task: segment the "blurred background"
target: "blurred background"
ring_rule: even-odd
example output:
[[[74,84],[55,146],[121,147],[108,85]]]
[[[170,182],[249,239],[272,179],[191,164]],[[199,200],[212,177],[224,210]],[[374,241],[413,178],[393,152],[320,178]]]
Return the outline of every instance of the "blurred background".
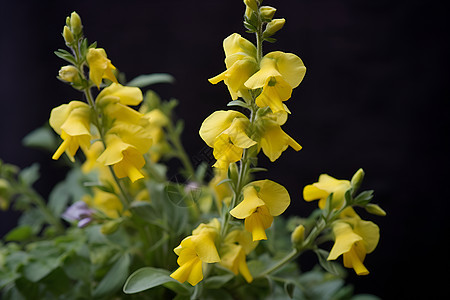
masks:
[[[449,20],[444,1],[341,0],[289,1],[265,0],[263,4],[277,7],[276,17],[286,17],[286,26],[275,36],[279,42],[265,45],[264,53],[276,50],[295,53],[303,60],[307,68],[306,77],[287,103],[292,113],[283,129],[304,147],[299,153],[289,149],[273,164],[261,156],[260,163],[269,168],[268,178],[287,186],[293,200],[287,214],[307,216],[317,205],[303,201],[302,190],[305,185],[316,181],[322,172],[340,179],[349,179],[358,168],[363,167],[367,175],[362,188],[375,190],[375,201],[388,212],[386,217],[362,215],[378,224],[381,230],[381,238],[375,253],[367,255],[365,264],[372,274],[356,278],[350,269],[348,279],[359,293],[372,293],[384,299],[431,299],[445,288],[449,264],[446,242],[450,228],[448,220],[449,203],[448,188],[449,144]],[[244,4],[241,0],[217,1],[78,1],[12,1],[3,4],[0,13],[0,92],[0,159],[23,168],[39,161],[42,175],[35,187],[45,196],[67,171],[51,159],[50,154],[22,147],[21,140],[30,131],[47,123],[52,108],[81,97],[79,93],[56,79],[59,68],[66,64],[52,53],[65,46],[61,34],[65,19],[74,9],[81,15],[86,37],[105,49],[113,64],[130,79],[142,74],[166,72],[176,77],[175,85],[161,84],[151,87],[166,99],[175,98],[180,101],[176,116],[185,121],[184,141],[187,152],[196,158],[206,146],[197,133],[202,121],[215,110],[225,109],[230,97],[224,84],[212,85],[206,80],[224,70],[222,40],[235,31],[253,42],[253,36],[245,33],[242,23]],[[17,215],[12,212],[0,212],[1,237],[15,225]],[[306,269],[315,263],[315,255],[306,256],[301,260]]]

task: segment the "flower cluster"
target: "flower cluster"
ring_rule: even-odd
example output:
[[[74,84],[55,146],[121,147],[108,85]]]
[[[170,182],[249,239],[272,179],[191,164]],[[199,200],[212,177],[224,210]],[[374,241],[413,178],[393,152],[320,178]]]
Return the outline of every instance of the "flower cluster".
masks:
[[[81,21],[77,13],[72,13],[64,29],[66,43],[73,51],[75,55],[72,57],[73,65],[63,67],[60,71],[60,79],[77,85],[84,93],[88,103],[75,100],[53,109],[50,118],[50,125],[61,137],[63,141],[52,157],[58,160],[64,151],[72,162],[79,147],[88,155],[91,146],[96,140],[100,140],[104,149],[96,159],[102,165],[112,167],[116,176],[120,178],[128,177],[132,182],[145,177],[141,170],[145,163],[143,155],[149,150],[152,144],[151,131],[147,129],[149,122],[147,117],[130,107],[139,105],[144,98],[140,88],[124,86],[118,83],[113,71],[116,69],[108,58],[104,49],[92,45],[87,48],[83,48],[84,40],[81,28]],[[95,85],[98,89],[103,88],[94,101],[91,90]],[[113,83],[105,88],[102,83],[105,78]],[[84,71],[85,67],[89,68],[88,76]]]
[[[216,170],[216,174],[211,183],[219,202],[224,200],[228,209],[221,219],[220,227],[215,234],[218,238],[219,249],[229,249],[229,252],[214,258],[215,261],[199,259],[206,263],[219,262],[237,275],[238,269],[248,283],[253,279],[245,263],[245,258],[253,248],[237,244],[221,245],[239,232],[246,232],[253,242],[267,239],[266,231],[272,224],[275,217],[281,215],[290,204],[290,195],[283,186],[269,179],[252,181],[251,170],[255,168],[257,155],[261,150],[273,163],[290,146],[297,151],[301,149],[300,145],[281,129],[290,112],[284,102],[291,98],[293,89],[298,86],[303,79],[306,69],[301,59],[294,54],[277,51],[262,55],[262,44],[264,40],[270,40],[272,35],[284,25],[284,19],[273,19],[276,9],[268,6],[263,6],[257,1],[244,1],[246,5],[245,24],[250,31],[255,33],[257,38],[256,45],[235,32],[223,41],[226,71],[208,80],[215,85],[222,81],[226,84],[232,100],[229,104],[244,107],[249,115],[233,110],[218,110],[205,119],[199,131],[201,137],[209,147],[213,148],[213,154],[216,161],[213,166]],[[179,275],[184,267],[181,249],[176,248],[175,252],[179,257],[179,268],[172,274],[173,278],[184,281],[185,277]],[[231,218],[244,221],[235,232],[230,225]],[[187,243],[184,239],[180,248],[185,250]],[[193,285],[197,284],[198,280],[188,281]]]

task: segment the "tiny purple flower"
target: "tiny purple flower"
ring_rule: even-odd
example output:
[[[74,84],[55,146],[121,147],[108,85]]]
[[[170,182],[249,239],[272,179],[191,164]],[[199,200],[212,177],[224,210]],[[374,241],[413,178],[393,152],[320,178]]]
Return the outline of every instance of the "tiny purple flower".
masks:
[[[62,215],[62,218],[70,222],[78,221],[78,227],[82,228],[86,226],[93,220],[92,217],[94,210],[90,209],[85,202],[81,201],[77,201],[69,207],[66,210]]]

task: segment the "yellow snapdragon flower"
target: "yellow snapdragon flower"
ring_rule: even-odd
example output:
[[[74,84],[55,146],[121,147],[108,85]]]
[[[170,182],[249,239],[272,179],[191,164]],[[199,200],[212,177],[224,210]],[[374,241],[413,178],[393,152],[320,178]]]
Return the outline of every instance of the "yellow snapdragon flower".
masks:
[[[237,33],[233,33],[223,41],[223,45],[226,57],[225,59],[225,63],[227,70],[216,76],[208,80],[212,83],[215,84],[223,80],[227,86],[233,100],[236,100],[240,96],[247,99],[249,96],[248,90],[244,84],[257,70],[256,51],[256,47],[249,41],[242,37]]]
[[[130,87],[124,86],[114,83],[102,90],[96,98],[96,105],[102,110],[104,115],[112,121],[121,121],[136,124],[145,125],[148,123],[143,114],[129,107],[139,105],[143,99],[142,91],[136,87]]]
[[[79,101],[71,101],[70,103],[61,105],[53,109],[51,113],[49,122],[51,126],[61,137],[63,141],[52,157],[55,161],[65,152],[71,161],[74,161],[74,157],[79,147],[89,148],[91,139],[90,126],[90,116],[91,112],[89,107],[86,103]]]
[[[249,148],[257,143],[249,137],[247,133],[250,123],[250,122],[246,116],[239,112],[230,110],[231,111],[217,111],[212,114],[203,122],[199,132],[206,144],[214,149],[213,154],[217,161],[213,166],[222,169],[227,169],[229,164],[240,160],[244,149]]]
[[[86,59],[89,66],[89,77],[95,85],[99,88],[103,78],[108,79],[116,83],[118,82],[113,72],[116,68],[107,57],[105,50],[101,48],[90,48],[86,56]]]
[[[273,221],[273,217],[281,214],[286,210],[290,203],[290,196],[286,189],[281,185],[270,180],[261,180],[252,182],[243,188],[243,201],[230,211],[230,214],[236,218],[241,219],[245,219],[245,229],[252,233],[253,241],[267,239],[265,230],[270,227]]]
[[[114,171],[118,178],[129,177],[132,182],[133,182],[144,177],[144,174],[140,170],[145,164],[145,160],[143,156],[150,148],[152,143],[152,139],[148,131],[140,126],[116,121],[113,126],[106,134],[105,138],[106,148],[97,160],[104,165],[113,165]]]
[[[180,267],[169,276],[183,283],[187,281],[194,286],[203,279],[203,263],[213,263],[221,261],[215,245],[215,240],[219,232],[220,224],[217,219],[213,219],[209,224],[200,224],[198,228],[194,230],[192,235],[187,237],[181,241],[180,245],[173,250],[179,256],[177,262]]]
[[[379,229],[377,225],[372,222],[362,220],[351,207],[347,207],[340,216],[343,217],[333,225],[333,231],[335,238],[335,243],[328,256],[328,260],[334,260],[343,254],[344,266],[348,268],[353,268],[358,275],[367,275],[369,272],[363,263],[366,254],[371,253],[377,246],[379,239]]]
[[[241,230],[233,230],[226,236],[224,240],[223,247],[221,247],[222,258],[220,264],[230,270],[236,275],[240,273],[248,283],[252,282],[253,278],[250,272],[246,262],[246,256],[255,249],[258,244],[259,243],[252,240],[252,236],[249,232]]]
[[[260,137],[260,142],[258,146],[260,150],[262,148],[264,154],[273,162],[280,157],[282,153],[290,146],[296,151],[298,151],[302,149],[301,145],[297,143],[294,139],[287,134],[281,129],[281,125],[285,123],[287,119],[287,114],[284,110],[276,113],[268,113],[264,116],[258,119],[256,123],[258,130],[258,134]]]
[[[326,204],[327,197],[333,192],[331,208],[340,208],[344,204],[346,191],[350,189],[351,187],[350,181],[346,180],[339,180],[332,177],[326,174],[321,174],[319,177],[319,181],[310,185],[305,186],[303,193],[304,200],[307,201],[319,200],[318,204],[320,209],[324,209]]]
[[[306,71],[306,69],[301,59],[294,54],[275,51],[276,52],[271,52],[264,56],[260,63],[260,69],[245,82],[245,86],[249,89],[257,89],[262,88],[262,92],[256,99],[256,104],[260,107],[265,107],[269,106],[272,112],[284,111],[288,112],[282,102],[288,100],[291,96],[293,88],[297,87],[302,81]]]
[[[170,122],[167,116],[159,109],[154,109],[144,114],[144,118],[148,119],[148,124],[145,128],[149,131],[153,139],[153,143],[151,147],[149,152],[151,161],[155,162],[159,161],[162,155],[167,152],[170,147],[165,137],[165,133],[163,128],[167,126]]]
[[[91,208],[96,209],[100,211],[110,218],[117,218],[121,216],[123,212],[123,206],[120,200],[116,194],[106,192],[101,190],[97,188],[94,188],[94,196],[87,195],[83,197],[83,201]]]

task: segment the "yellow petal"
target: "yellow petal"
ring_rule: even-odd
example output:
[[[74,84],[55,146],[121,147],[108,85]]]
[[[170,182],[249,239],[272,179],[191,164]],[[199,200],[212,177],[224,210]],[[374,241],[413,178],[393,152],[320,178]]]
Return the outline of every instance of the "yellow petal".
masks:
[[[351,248],[352,249],[348,252],[344,253],[343,257],[344,259],[344,266],[348,268],[353,268],[357,274],[358,275],[367,275],[370,273],[369,272],[363,263],[365,256],[365,250],[359,246],[357,246],[361,244],[357,243]]]
[[[288,112],[287,107],[281,102],[287,100],[291,97],[292,89],[290,85],[286,82],[280,76],[279,78],[273,77],[268,78],[269,83],[265,84],[261,93],[256,99],[256,103],[259,107],[263,108],[269,106],[272,112],[275,113],[281,112],[283,111]]]
[[[335,236],[335,243],[331,250],[327,260],[334,260],[342,254],[349,252],[355,243],[362,240],[362,237],[353,232],[352,227],[348,224],[344,222],[337,222],[333,227],[333,232]]]
[[[202,262],[211,263],[217,262],[220,261],[220,257],[218,253],[215,245],[214,240],[210,234],[198,234],[200,235],[196,235],[192,236],[192,240],[194,244],[195,250],[198,256]]]
[[[145,164],[145,160],[139,152],[132,148],[129,148],[122,152],[123,156],[122,160],[114,165],[113,169],[118,178],[129,177],[132,182],[144,178],[144,176],[140,170]]]
[[[277,69],[285,81],[293,88],[297,87],[301,82],[305,76],[306,70],[302,60],[294,54],[290,53],[285,53],[280,51],[277,51],[266,54],[264,58],[271,59],[275,60]]]
[[[98,101],[105,97],[109,96],[116,97],[120,99],[119,101],[121,104],[133,106],[139,105],[143,101],[143,96],[142,92],[139,88],[135,87],[130,87],[121,85],[117,83],[112,83],[111,85],[105,88],[101,91],[97,97],[97,101]]]
[[[264,153],[272,162],[276,160],[280,156],[282,152],[286,150],[289,145],[296,151],[300,151],[302,147],[294,140],[282,130],[280,126],[274,122],[265,122],[262,136],[260,144],[262,148]]]
[[[102,78],[108,78],[114,82],[118,82],[112,72],[112,70],[116,68],[111,64],[111,61],[107,57],[105,50],[101,48],[90,48],[86,56],[86,59],[89,66],[89,76],[96,86],[99,87],[102,81]]]
[[[267,238],[265,231],[265,229],[269,228],[273,222],[273,218],[270,214],[266,206],[265,205],[257,208],[255,212],[251,215],[245,219],[244,225],[246,230],[252,233],[253,241],[262,240],[266,240]]]
[[[258,195],[257,191],[253,186],[249,185],[250,186],[245,187],[243,191],[244,198],[245,199],[229,212],[234,217],[239,219],[243,219],[248,217],[252,215],[258,207],[265,205],[265,203]]]
[[[246,116],[239,112],[230,110],[231,111],[217,111],[213,113],[204,120],[202,124],[199,132],[202,139],[206,142],[208,146],[213,147],[215,141],[217,137],[231,125],[232,121],[236,118],[246,118]]]
[[[311,201],[325,198],[326,199],[328,197],[329,193],[311,184],[304,187],[303,193],[303,197],[305,201]]]
[[[269,212],[273,216],[277,216],[283,213],[287,208],[290,204],[290,197],[288,191],[281,185],[277,183],[270,180],[261,180],[252,182],[251,185],[259,187],[258,195],[264,202]]]
[[[250,123],[248,119],[246,118],[235,118],[232,122],[231,124],[223,133],[228,135],[229,136],[232,143],[236,146],[240,148],[248,148],[256,144],[256,142],[250,138],[249,137],[246,132],[248,127]]]
[[[223,45],[224,51],[226,56],[228,57],[232,55],[240,52],[244,53],[249,56],[254,57],[256,57],[256,47],[249,41],[244,38],[240,35],[236,33],[233,33],[225,39],[224,38]]]

